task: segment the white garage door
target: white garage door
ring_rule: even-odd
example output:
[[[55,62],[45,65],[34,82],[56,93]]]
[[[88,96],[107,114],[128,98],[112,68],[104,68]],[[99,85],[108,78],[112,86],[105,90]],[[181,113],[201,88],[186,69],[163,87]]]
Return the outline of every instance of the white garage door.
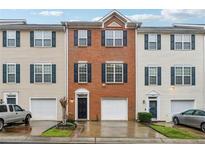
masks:
[[[56,99],[51,99],[53,98],[47,99],[42,99],[38,98],[40,99],[31,99],[31,108],[32,116],[32,120],[57,120],[57,108]]]
[[[102,99],[101,106],[101,120],[128,120],[128,103],[127,99]]]
[[[194,100],[172,100],[171,103],[171,113],[172,115],[175,114],[183,112],[189,109],[193,109],[194,107]]]

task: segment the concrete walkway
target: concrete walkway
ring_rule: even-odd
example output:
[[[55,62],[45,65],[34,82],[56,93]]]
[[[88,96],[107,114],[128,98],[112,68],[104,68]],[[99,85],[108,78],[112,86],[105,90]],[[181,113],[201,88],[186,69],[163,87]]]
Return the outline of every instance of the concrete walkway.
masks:
[[[150,128],[142,124],[138,123],[134,121],[105,121],[95,122],[90,121],[82,123],[84,124],[84,130],[81,132],[80,137],[85,137],[104,138],[138,138],[151,139],[166,138],[166,137],[157,132]]]

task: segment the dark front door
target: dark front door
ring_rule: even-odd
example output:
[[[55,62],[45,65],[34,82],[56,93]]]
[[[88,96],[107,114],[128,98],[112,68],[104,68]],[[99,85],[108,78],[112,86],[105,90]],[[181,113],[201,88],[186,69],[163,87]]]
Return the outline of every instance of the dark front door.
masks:
[[[87,119],[87,98],[78,98],[78,119]]]
[[[152,115],[152,118],[157,118],[157,101],[155,100],[150,100],[149,103],[149,111]]]

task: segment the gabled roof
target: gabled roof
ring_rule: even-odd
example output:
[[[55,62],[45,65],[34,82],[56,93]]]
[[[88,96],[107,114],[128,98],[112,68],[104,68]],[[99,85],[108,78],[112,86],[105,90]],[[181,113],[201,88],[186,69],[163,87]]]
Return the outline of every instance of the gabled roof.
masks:
[[[105,22],[107,21],[114,16],[118,18],[121,21],[128,27],[137,28],[141,26],[141,23],[137,22],[135,22],[131,21],[131,20],[122,14],[120,12],[116,10],[113,10],[99,20],[97,21],[73,21],[75,22],[70,21],[66,22],[65,20],[65,22],[61,22],[61,24],[69,27],[70,28],[102,28]]]
[[[126,22],[133,22],[131,20],[122,14],[118,11],[117,10],[113,10],[107,14],[98,21],[105,22],[110,19],[110,17],[114,16],[118,17],[121,21]]]

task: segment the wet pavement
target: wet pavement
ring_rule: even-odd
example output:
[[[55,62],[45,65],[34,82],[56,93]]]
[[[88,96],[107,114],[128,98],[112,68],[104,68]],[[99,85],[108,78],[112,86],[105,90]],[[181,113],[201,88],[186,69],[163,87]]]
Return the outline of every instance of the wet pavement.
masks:
[[[10,126],[6,126],[3,130],[3,131],[0,132],[0,137],[13,136],[40,136],[42,132],[46,131],[48,129],[53,126],[57,124],[57,122],[55,121],[31,121],[30,125],[25,126],[27,125],[21,123],[17,123]]]
[[[103,137],[122,138],[140,138],[147,139],[147,138],[151,139],[162,138],[166,138],[166,137],[155,131],[147,126],[144,125],[136,122],[134,121],[101,121],[99,122],[84,122],[84,130],[81,132],[80,137],[100,137],[105,138]]]
[[[199,129],[187,126],[183,125],[175,125],[171,122],[159,122],[156,124],[163,125],[169,127],[177,128],[181,130],[190,132],[198,135],[203,138],[205,138],[205,133],[204,133]]]

